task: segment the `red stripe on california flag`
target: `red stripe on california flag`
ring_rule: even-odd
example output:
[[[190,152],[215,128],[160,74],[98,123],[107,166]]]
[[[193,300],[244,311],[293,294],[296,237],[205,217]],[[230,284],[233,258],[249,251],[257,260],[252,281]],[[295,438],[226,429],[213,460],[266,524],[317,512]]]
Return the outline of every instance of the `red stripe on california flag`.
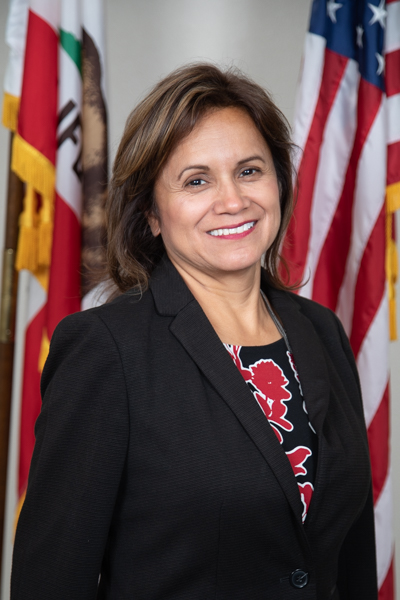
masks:
[[[329,231],[320,255],[315,274],[313,292],[313,299],[334,310],[336,309],[338,297],[344,274],[351,241],[352,225],[352,211],[358,164],[363,147],[381,104],[382,91],[361,78],[359,88],[357,114],[357,130],[341,196]]]
[[[394,577],[394,570],[393,559],[387,573],[386,577],[379,590],[378,600],[394,600],[395,596]]]
[[[385,73],[386,93],[388,97],[400,93],[400,49],[399,49],[385,55]]]
[[[54,229],[54,238],[51,263],[48,297],[48,306],[47,319],[48,335],[50,339],[55,327],[62,318],[71,313],[79,311],[81,306],[80,287],[80,252],[81,228],[77,216],[57,193],[56,198]]]
[[[321,82],[319,98],[298,173],[298,196],[293,218],[290,223],[283,255],[289,263],[292,281],[300,281],[302,277],[307,253],[310,233],[310,216],[313,193],[318,166],[320,150],[326,123],[343,76],[348,61],[345,57],[326,49],[324,68]]]
[[[56,152],[57,102],[57,76],[58,38],[56,33],[51,26],[33,12],[29,11],[23,82],[18,120],[18,133],[30,144],[38,150],[54,164]],[[46,90],[45,95],[42,90]]]
[[[43,327],[45,322],[46,306],[44,306],[36,315],[32,320],[26,330],[25,341],[25,352],[23,376],[21,408],[20,433],[20,445],[18,491],[20,497],[25,491],[27,483],[32,454],[35,442],[34,429],[34,425],[41,408],[41,400],[39,391],[40,385],[39,356],[41,347]]]
[[[362,258],[355,288],[353,321],[350,337],[350,342],[356,359],[365,336],[382,300],[382,297],[385,292],[385,271],[382,267],[385,263],[386,240],[385,229],[386,210],[384,203],[367,244]]]
[[[396,183],[399,181],[400,159],[400,141],[389,145],[387,151],[387,183],[388,185]]]
[[[373,492],[374,504],[379,497],[385,483],[388,474],[389,458],[389,383],[385,390],[382,400],[374,417],[368,429],[368,439],[371,457]]]

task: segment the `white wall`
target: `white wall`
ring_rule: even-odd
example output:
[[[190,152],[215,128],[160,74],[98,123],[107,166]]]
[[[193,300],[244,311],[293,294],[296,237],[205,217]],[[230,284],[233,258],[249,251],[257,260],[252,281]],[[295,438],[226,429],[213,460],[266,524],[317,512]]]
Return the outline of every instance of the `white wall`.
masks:
[[[310,0],[159,0],[141,1],[108,0],[106,4],[107,10],[107,23],[109,68],[108,77],[111,151],[112,155],[120,136],[126,117],[137,101],[156,81],[176,67],[190,61],[206,59],[227,65],[235,64],[272,92],[279,105],[288,117],[292,117],[296,83],[300,64],[302,47],[308,19]]]
[[[108,98],[110,134],[110,158],[113,158],[127,116],[136,103],[155,82],[174,68],[189,61],[208,59],[224,65],[236,65],[273,93],[277,103],[291,121],[293,116],[296,84],[300,65],[304,36],[307,28],[311,0],[105,0],[106,5],[108,76]],[[400,427],[400,342],[391,344],[392,394],[392,429],[395,433]],[[3,248],[3,231],[9,132],[0,126],[0,248]],[[400,548],[400,436],[392,435],[392,450],[394,473],[395,519],[397,546]],[[0,0],[0,81],[3,80],[7,54],[4,42],[4,30],[8,9],[6,0]],[[400,574],[400,550],[397,553],[397,573]],[[398,320],[400,329],[400,305]]]

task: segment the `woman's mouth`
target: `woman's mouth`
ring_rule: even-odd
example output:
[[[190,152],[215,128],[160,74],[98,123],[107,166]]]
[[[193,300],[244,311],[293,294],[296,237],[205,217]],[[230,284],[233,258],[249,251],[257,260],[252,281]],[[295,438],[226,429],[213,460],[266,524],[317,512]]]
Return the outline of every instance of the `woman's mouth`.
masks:
[[[224,237],[224,238],[228,237],[232,240],[232,237],[242,236],[249,234],[254,227],[257,221],[250,221],[233,227],[216,229],[206,232],[215,237]]]

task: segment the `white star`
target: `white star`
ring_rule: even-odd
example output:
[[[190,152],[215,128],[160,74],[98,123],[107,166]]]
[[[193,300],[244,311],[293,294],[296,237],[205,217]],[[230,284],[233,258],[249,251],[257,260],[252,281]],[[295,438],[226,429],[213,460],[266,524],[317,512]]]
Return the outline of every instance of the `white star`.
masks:
[[[378,53],[375,53],[378,63],[378,67],[376,73],[379,77],[383,72],[385,67],[385,60],[383,56]]]
[[[383,29],[384,27],[385,29],[385,20],[387,16],[387,12],[384,7],[385,5],[385,0],[380,0],[379,6],[376,6],[370,3],[368,3],[369,8],[372,10],[373,14],[369,23],[369,25],[373,25],[374,23],[379,22]]]
[[[363,48],[363,43],[362,38],[364,31],[363,27],[360,25],[359,24],[356,28],[357,35],[357,39],[356,43],[359,48]]]
[[[333,0],[328,0],[327,3],[327,13],[333,23],[337,23],[336,15],[336,11],[342,7],[343,5],[339,3],[337,3]]]

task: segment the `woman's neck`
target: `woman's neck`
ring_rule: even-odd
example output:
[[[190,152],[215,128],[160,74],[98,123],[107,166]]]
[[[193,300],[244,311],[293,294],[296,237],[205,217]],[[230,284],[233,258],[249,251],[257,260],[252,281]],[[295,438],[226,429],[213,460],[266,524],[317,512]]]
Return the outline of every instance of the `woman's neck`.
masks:
[[[207,273],[185,268],[173,261],[175,266],[206,315],[217,334],[223,343],[245,346],[254,346],[265,345],[278,340],[281,336],[271,318],[260,293],[261,265],[256,265],[244,271],[232,273]]]

